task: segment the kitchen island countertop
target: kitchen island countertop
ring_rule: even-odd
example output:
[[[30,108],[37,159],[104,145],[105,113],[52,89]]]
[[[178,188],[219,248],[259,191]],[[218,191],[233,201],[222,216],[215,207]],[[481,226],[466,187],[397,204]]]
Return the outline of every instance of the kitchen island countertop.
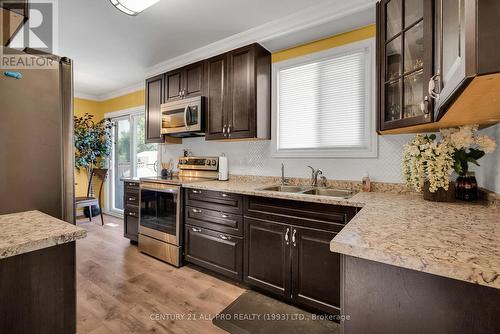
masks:
[[[29,211],[24,212],[0,215],[0,259],[11,257],[17,255],[42,249],[57,245],[71,242],[86,237],[86,230],[48,215],[38,211]]]

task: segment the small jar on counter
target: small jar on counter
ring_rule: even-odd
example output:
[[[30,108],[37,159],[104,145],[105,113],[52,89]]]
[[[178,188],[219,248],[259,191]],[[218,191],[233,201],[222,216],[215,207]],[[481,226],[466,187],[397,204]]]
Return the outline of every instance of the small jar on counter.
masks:
[[[362,179],[362,186],[361,188],[362,192],[370,192],[371,190],[371,181],[368,172],[365,172]]]

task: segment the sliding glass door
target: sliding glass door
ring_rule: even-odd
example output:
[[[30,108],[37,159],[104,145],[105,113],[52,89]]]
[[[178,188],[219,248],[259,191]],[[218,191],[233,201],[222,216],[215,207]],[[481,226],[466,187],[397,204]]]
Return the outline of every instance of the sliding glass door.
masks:
[[[113,178],[113,186],[114,191],[112,191],[113,197],[112,204],[113,204],[111,208],[115,210],[123,210],[124,208],[123,196],[124,190],[124,184],[120,178],[132,176],[132,170],[130,146],[131,139],[130,130],[130,120],[128,116],[124,118],[113,119],[114,127],[113,160],[112,172]]]
[[[124,186],[124,182],[120,179],[128,177],[143,177],[154,176],[158,174],[158,144],[145,144],[145,121],[144,112],[121,115],[111,118],[113,123],[113,152],[110,161],[110,178],[109,183],[110,189],[108,197],[110,201],[109,210],[116,213],[122,213],[126,204],[123,202]]]

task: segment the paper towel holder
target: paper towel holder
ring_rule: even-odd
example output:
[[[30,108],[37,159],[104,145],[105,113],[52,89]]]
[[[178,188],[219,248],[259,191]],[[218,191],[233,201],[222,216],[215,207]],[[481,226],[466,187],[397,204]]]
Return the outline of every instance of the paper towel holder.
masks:
[[[219,177],[219,181],[226,181],[229,179],[228,164],[228,159],[225,154],[226,153],[221,153],[220,157],[219,158],[219,171],[218,175]]]

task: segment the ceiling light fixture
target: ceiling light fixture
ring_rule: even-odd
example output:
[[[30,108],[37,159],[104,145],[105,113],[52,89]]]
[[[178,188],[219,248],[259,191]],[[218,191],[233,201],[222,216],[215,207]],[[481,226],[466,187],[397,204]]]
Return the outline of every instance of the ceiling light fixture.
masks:
[[[156,3],[160,0],[110,0],[111,3],[118,9],[124,13],[128,15],[135,16]]]

